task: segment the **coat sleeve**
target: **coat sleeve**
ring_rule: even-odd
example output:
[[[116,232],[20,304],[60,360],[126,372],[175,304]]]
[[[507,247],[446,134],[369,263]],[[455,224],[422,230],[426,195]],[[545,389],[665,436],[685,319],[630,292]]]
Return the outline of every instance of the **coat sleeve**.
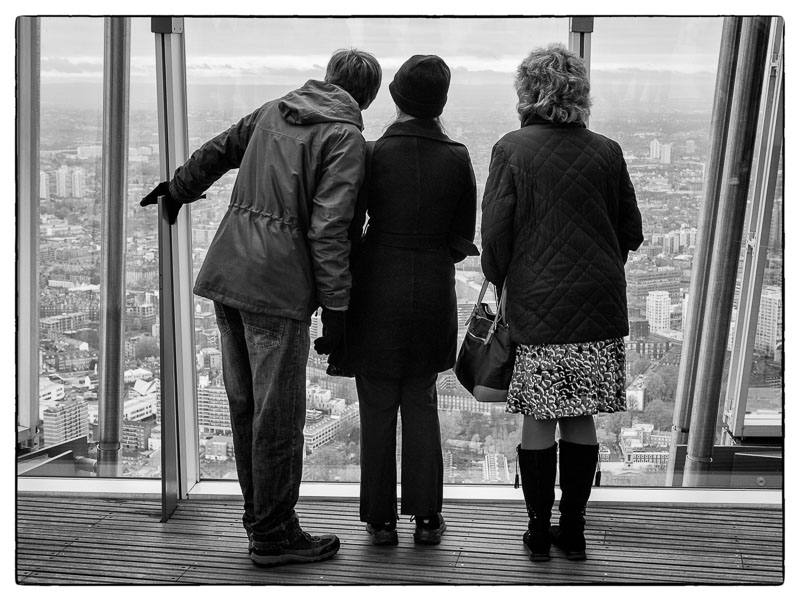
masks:
[[[629,175],[625,161],[621,157],[620,182],[619,180],[620,200],[617,228],[617,234],[624,261],[627,261],[628,253],[637,250],[643,242],[642,219],[637,203],[636,194]]]
[[[468,153],[465,148],[466,158],[465,166],[466,174],[466,180],[462,189],[462,193],[457,203],[448,238],[451,254],[455,263],[462,261],[468,256],[478,256],[478,249],[474,244],[477,207],[476,182],[472,165]]]
[[[505,152],[499,143],[493,147],[490,163],[489,173],[482,203],[481,237],[482,243],[481,265],[485,276],[489,281],[497,286],[501,286],[505,279],[511,259],[513,245],[514,219],[516,207],[516,191],[512,173]]]
[[[331,138],[323,151],[321,175],[313,198],[308,236],[319,305],[325,308],[342,310],[348,307],[352,279],[349,267],[350,244],[348,234],[354,212],[357,196],[364,177],[365,142],[360,132],[353,126],[340,126],[339,133]]]
[[[230,170],[239,167],[261,111],[263,107],[243,118],[237,123],[204,144],[181,166],[177,168],[170,184],[170,195],[175,199],[185,203],[193,202],[215,182]]]
[[[366,142],[364,178],[358,192],[353,219],[349,228],[348,238],[350,242],[350,268],[352,274],[355,270],[355,266],[359,260],[363,234],[367,216],[369,189],[371,157],[374,147],[374,142]]]

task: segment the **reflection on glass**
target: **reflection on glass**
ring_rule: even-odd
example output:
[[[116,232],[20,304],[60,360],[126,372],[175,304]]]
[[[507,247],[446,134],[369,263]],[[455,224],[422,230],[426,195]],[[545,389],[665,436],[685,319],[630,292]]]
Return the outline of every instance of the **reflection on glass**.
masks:
[[[104,19],[48,17],[41,19],[40,241],[39,254],[40,391],[41,447],[74,444],[73,453],[91,460],[98,427],[98,362],[101,285],[102,211],[103,43]],[[149,18],[131,19],[131,81],[128,165],[126,288],[124,343],[125,371],[124,411],[122,450],[124,476],[160,477],[160,461],[158,457],[159,419],[158,282],[156,213],[139,210],[138,203],[143,191],[158,179],[158,146],[155,104],[155,74]],[[91,461],[72,474],[67,467],[52,475],[91,475]]]

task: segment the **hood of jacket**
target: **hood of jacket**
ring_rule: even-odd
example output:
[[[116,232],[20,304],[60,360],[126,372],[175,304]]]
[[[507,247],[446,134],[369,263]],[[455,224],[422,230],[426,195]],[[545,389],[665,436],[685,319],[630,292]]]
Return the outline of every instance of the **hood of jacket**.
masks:
[[[279,100],[279,110],[282,117],[290,123],[297,125],[328,122],[343,122],[353,124],[363,131],[363,122],[361,112],[354,98],[340,87],[322,81],[310,80],[301,87],[291,92]]]

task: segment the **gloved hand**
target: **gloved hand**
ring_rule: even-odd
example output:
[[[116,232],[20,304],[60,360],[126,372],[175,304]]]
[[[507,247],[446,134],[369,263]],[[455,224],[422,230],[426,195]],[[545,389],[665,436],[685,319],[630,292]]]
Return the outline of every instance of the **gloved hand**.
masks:
[[[169,182],[165,181],[160,183],[139,202],[142,207],[159,203],[157,198],[163,195],[169,223],[173,225],[176,221],[178,214],[183,203],[172,198],[169,191]]]
[[[323,308],[321,317],[323,326],[323,336],[314,340],[314,348],[318,354],[328,355],[344,340],[345,331],[346,311],[339,311]]]

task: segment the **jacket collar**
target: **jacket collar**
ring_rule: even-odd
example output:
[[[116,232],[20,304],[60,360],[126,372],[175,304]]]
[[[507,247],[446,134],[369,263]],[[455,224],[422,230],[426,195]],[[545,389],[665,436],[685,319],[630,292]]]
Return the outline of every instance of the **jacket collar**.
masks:
[[[545,119],[537,114],[529,114],[521,123],[521,128],[531,125],[550,125],[556,127],[563,127],[572,128],[577,127],[582,128],[586,128],[586,124],[584,122],[558,123]]]
[[[460,143],[452,140],[444,133],[440,129],[436,122],[430,119],[411,119],[404,121],[399,121],[392,124],[387,128],[382,137],[397,136],[413,136],[433,139],[452,144],[456,144],[460,145]]]

